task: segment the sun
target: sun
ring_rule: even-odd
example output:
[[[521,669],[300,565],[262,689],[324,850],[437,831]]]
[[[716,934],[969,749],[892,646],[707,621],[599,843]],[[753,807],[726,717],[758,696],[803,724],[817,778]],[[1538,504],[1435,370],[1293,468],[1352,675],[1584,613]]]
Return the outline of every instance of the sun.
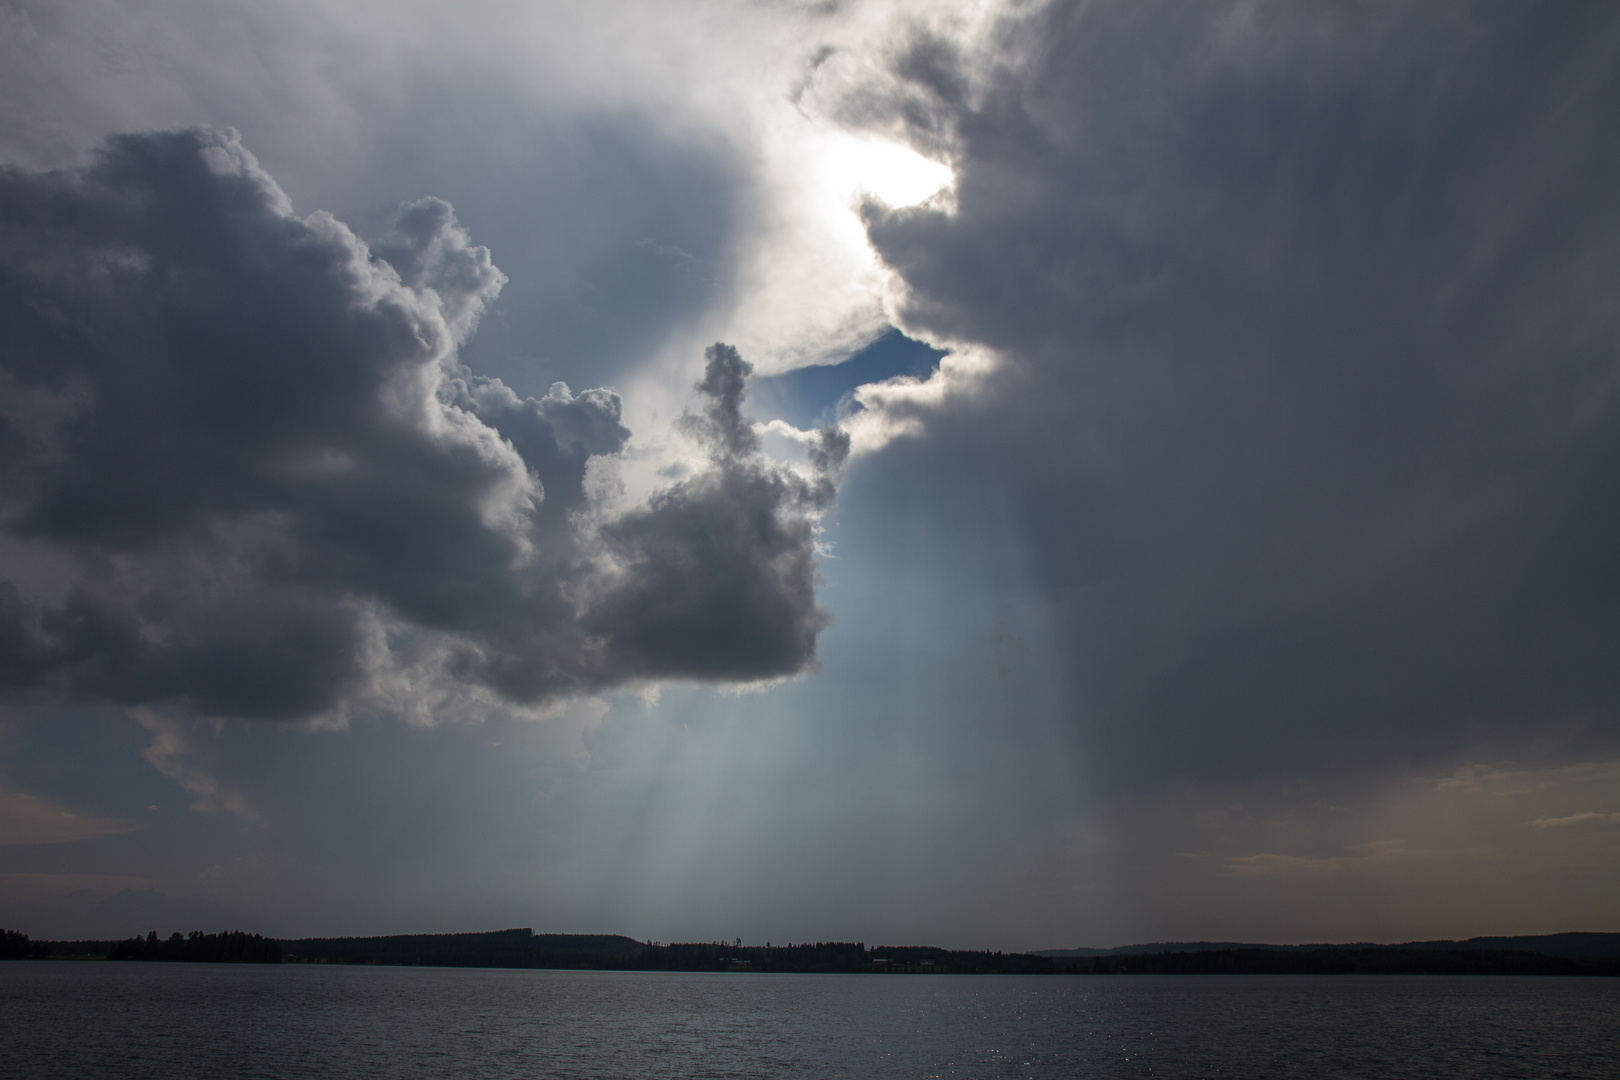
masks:
[[[748,298],[729,315],[724,335],[763,371],[773,373],[811,364],[834,363],[869,343],[895,320],[891,302],[892,272],[881,260],[868,233],[861,205],[870,199],[894,210],[923,205],[946,214],[954,213],[954,172],[947,164],[932,160],[902,142],[872,133],[849,131],[816,121],[783,101],[762,126],[757,177],[760,195],[746,274]]]
[[[917,205],[950,186],[954,178],[948,166],[924,157],[908,147],[884,140],[839,134],[827,137],[818,149],[817,163],[823,190],[845,206],[853,199],[869,195],[894,208]]]

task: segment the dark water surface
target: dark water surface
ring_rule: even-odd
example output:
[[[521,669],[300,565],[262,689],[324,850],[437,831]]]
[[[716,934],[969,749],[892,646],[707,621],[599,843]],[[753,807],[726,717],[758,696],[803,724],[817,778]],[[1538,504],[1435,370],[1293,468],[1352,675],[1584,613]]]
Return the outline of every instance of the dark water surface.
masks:
[[[1620,979],[1408,976],[996,976],[752,975],[310,966],[260,966],[21,961],[0,964],[0,1077],[144,1078],[899,1077],[1620,1077]]]

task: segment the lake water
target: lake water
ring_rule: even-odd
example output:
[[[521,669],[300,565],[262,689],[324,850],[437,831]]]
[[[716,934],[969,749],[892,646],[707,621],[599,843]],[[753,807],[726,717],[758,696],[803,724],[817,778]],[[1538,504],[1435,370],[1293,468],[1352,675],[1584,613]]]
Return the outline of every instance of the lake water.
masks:
[[[455,1078],[838,1077],[860,1078],[1191,1077],[1620,1077],[1620,979],[1385,976],[1003,976],[743,975],[309,966],[259,966],[18,961],[0,964],[0,1076],[11,1078]]]

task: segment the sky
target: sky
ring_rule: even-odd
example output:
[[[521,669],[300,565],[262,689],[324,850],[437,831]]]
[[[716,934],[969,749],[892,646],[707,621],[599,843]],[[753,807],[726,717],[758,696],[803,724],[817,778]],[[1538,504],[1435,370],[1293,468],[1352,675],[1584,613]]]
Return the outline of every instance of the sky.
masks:
[[[1620,148],[1620,10],[1608,3],[916,0],[379,3],[0,0],[0,924],[45,938],[240,928],[281,937],[505,929],[756,943],[819,940],[1017,950],[1182,940],[1385,941],[1620,929]]]

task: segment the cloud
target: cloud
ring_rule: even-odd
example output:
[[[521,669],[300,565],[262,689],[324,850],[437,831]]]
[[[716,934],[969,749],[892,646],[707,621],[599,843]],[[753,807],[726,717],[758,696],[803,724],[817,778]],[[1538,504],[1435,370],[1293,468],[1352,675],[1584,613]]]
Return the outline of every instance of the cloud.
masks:
[[[748,365],[718,345],[699,391],[710,404],[690,432],[709,450],[706,464],[645,502],[609,512],[586,492],[593,461],[613,460],[628,444],[619,395],[600,387],[575,394],[561,382],[536,400],[471,371],[456,358],[506,279],[437,198],[405,205],[390,232],[370,247],[327,213],[296,217],[287,197],[229,130],[193,129],[114,136],[83,171],[0,173],[0,520],[13,548],[35,555],[0,567],[0,683],[14,700],[161,706],[180,715],[339,719],[350,707],[401,706],[400,689],[444,704],[539,703],[644,678],[755,679],[793,674],[810,663],[824,615],[815,605],[814,518],[831,501],[838,454],[799,469],[768,463],[736,411]]]
[[[1192,895],[1197,909],[1178,914],[1187,941],[1238,933],[1237,941],[1405,940],[1496,933],[1549,933],[1579,928],[1612,929],[1616,924],[1610,899],[1620,878],[1620,857],[1611,823],[1584,808],[1605,805],[1620,778],[1620,761],[1602,760],[1570,765],[1462,766],[1442,776],[1387,770],[1382,776],[1325,776],[1313,784],[1261,780],[1234,787],[1197,783],[1131,793],[1089,823],[1103,838],[1089,876],[1107,899],[1087,906],[1116,942],[1136,940]]]
[[[998,361],[963,394],[865,392],[853,428],[923,439],[923,448],[866,464],[898,491],[950,474],[960,493],[938,508],[939,528],[972,531],[976,505],[1008,503],[1073,670],[1074,722],[1116,777],[1331,768],[1445,756],[1470,746],[1587,748],[1620,740],[1620,513],[1620,355],[1620,219],[1613,211],[1620,161],[1606,132],[1620,98],[1612,57],[1620,23],[1606,8],[1535,10],[1504,4],[1310,6],[1117,4],[1025,8],[976,40],[923,23],[895,48],[887,65],[841,87],[846,121],[897,134],[953,163],[957,182],[951,207],[864,207],[868,236],[899,280],[897,313],[907,332],[937,343],[971,343]]]
[[[53,801],[19,791],[0,789],[0,845],[31,845],[65,843],[134,831],[140,827],[134,822],[72,810]]]
[[[163,933],[208,927],[221,928],[242,921],[242,908],[228,908],[203,897],[161,891],[153,879],[119,874],[0,872],[0,904],[4,905],[8,919],[40,940],[119,939],[163,926]]]
[[[623,628],[611,636],[615,663],[656,675],[695,674],[745,682],[801,669],[813,660],[816,637],[830,617],[815,604],[815,515],[830,505],[834,479],[849,454],[849,437],[828,427],[808,449],[815,476],[806,478],[764,464],[756,426],[742,415],[741,404],[751,366],[730,346],[718,344],[708,349],[706,373],[697,389],[709,399],[702,416],[686,416],[687,426],[711,447],[711,469],[656,495],[649,505],[604,525],[601,536],[617,567],[587,625]]]
[[[59,901],[68,898],[80,897],[104,900],[123,891],[150,889],[152,885],[151,879],[126,876],[70,873],[25,873],[9,872],[0,874],[0,895],[4,895],[9,901],[22,902],[39,898]]]
[[[132,711],[137,722],[152,734],[152,740],[142,755],[158,772],[176,782],[179,787],[195,797],[191,809],[204,813],[228,812],[250,822],[259,822],[262,818],[247,802],[243,794],[229,787],[207,772],[185,761],[191,749],[182,725],[175,720],[161,716],[146,708],[138,707]]]
[[[1561,828],[1592,824],[1620,824],[1620,813],[1607,813],[1592,811],[1584,811],[1559,817],[1544,817],[1535,819],[1534,825],[1540,828]]]

